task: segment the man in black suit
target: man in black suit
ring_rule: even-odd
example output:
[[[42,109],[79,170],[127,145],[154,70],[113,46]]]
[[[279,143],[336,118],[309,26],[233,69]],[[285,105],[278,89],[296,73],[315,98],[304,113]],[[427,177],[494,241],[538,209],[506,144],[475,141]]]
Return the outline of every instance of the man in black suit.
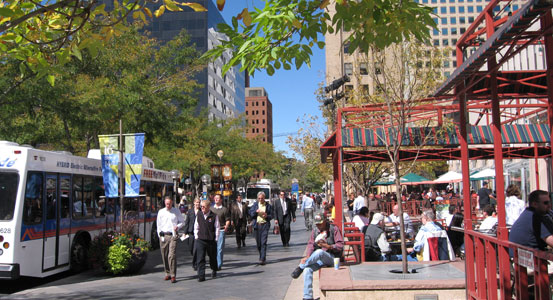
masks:
[[[198,211],[200,210],[200,199],[196,197],[193,204],[193,208],[188,210],[186,219],[184,227],[184,232],[189,235],[188,242],[189,251],[192,256],[192,265],[194,270],[197,270],[196,254],[194,232],[194,225]]]
[[[237,247],[240,248],[243,246],[245,247],[246,229],[249,214],[248,213],[248,208],[246,203],[242,201],[242,196],[238,194],[236,201],[232,204],[231,209],[231,225],[235,227]]]
[[[291,221],[295,222],[296,218],[294,208],[290,199],[285,197],[285,193],[281,191],[279,195],[279,199],[275,201],[274,206],[275,221],[275,225],[279,225],[281,239],[283,246],[289,246],[290,235],[291,231],[290,225]]]

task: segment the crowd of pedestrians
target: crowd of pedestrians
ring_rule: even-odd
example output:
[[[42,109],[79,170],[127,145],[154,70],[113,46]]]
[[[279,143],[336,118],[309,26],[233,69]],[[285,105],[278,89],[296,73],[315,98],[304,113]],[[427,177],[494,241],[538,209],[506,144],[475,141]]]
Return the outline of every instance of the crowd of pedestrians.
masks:
[[[199,282],[205,281],[206,255],[209,260],[209,266],[212,270],[211,277],[216,278],[218,273],[223,267],[226,234],[235,233],[237,248],[246,247],[246,237],[250,227],[255,239],[259,256],[258,265],[266,265],[267,241],[272,219],[276,229],[275,233],[279,233],[284,247],[289,247],[291,232],[291,223],[296,221],[296,212],[298,205],[295,195],[291,198],[286,196],[286,192],[280,192],[279,197],[272,202],[266,201],[264,192],[258,192],[256,201],[250,206],[244,202],[240,194],[226,208],[220,195],[215,195],[212,201],[195,198],[190,209],[183,209],[181,204],[174,208],[172,197],[165,197],[165,207],[158,212],[157,223],[157,231],[160,238],[160,245],[165,274],[165,279],[176,283],[176,249],[180,230],[182,229],[181,239],[185,241],[192,257],[192,267],[197,273],[197,278]],[[301,211],[306,213],[306,227],[311,228],[313,223],[313,215],[317,205],[316,200],[302,194],[302,201]]]

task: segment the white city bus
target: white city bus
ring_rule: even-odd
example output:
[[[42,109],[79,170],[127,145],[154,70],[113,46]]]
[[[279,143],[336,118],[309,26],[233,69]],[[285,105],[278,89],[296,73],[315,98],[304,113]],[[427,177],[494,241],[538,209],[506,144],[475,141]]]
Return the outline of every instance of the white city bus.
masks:
[[[10,142],[0,141],[0,279],[15,279],[21,276],[44,277],[70,269],[79,270],[87,267],[87,251],[92,239],[104,231],[113,229],[115,222],[119,221],[119,199],[105,198],[99,154],[89,154],[89,158],[75,156],[67,152],[44,151]],[[155,220],[164,196],[172,192],[172,178],[169,172],[154,169],[153,162],[144,156],[140,197],[126,198],[123,207],[125,215],[134,217],[137,222],[137,234],[148,240],[157,239]],[[154,247],[158,243],[153,241]]]
[[[278,184],[273,183],[268,179],[262,179],[255,183],[249,183],[246,188],[246,197],[245,199],[250,207],[257,201],[257,195],[260,191],[264,192],[266,201],[270,202],[270,204],[272,200],[278,199],[280,190]]]

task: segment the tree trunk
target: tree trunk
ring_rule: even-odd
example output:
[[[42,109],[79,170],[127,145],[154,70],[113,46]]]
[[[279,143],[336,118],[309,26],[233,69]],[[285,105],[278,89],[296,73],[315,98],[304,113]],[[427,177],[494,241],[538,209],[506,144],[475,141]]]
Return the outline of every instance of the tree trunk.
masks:
[[[396,195],[398,208],[400,219],[400,238],[401,242],[402,262],[402,271],[404,274],[409,272],[408,271],[407,254],[406,247],[405,232],[404,227],[405,229],[403,214],[402,200],[401,193],[401,188],[399,172],[399,161],[394,162],[394,169],[396,176],[395,180],[396,188]]]

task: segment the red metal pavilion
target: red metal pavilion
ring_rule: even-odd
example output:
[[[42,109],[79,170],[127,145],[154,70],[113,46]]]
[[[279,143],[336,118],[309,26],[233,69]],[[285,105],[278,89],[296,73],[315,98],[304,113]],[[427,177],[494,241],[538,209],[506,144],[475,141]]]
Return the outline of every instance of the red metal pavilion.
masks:
[[[535,159],[537,168],[537,158],[552,158],[550,137],[553,120],[553,20],[552,16],[553,0],[530,0],[514,13],[507,11],[511,1],[492,0],[456,44],[457,69],[438,89],[432,97],[419,100],[415,108],[409,111],[409,120],[414,124],[423,120],[431,120],[435,127],[420,128],[413,125],[399,136],[404,147],[400,152],[400,160],[461,160],[464,191],[470,191],[469,160],[480,159],[493,159],[495,163],[498,219],[498,233],[496,238],[472,230],[470,192],[463,193],[465,225],[466,272],[467,299],[528,299],[529,277],[533,277],[535,285],[534,292],[536,299],[551,299],[547,269],[548,260],[553,260],[553,254],[524,247],[508,242],[508,231],[505,221],[505,184],[503,174],[503,160],[514,158]],[[391,139],[395,136],[385,127],[371,128],[373,114],[382,108],[377,105],[338,108],[336,119],[336,130],[320,148],[322,162],[332,159],[336,207],[342,207],[342,163],[389,160],[381,142],[383,138]],[[530,46],[541,45],[545,56],[545,67],[541,70],[523,70],[509,71],[501,67]],[[434,131],[442,125],[444,116],[455,117],[455,125],[440,137]],[[429,142],[421,148],[413,149],[422,136],[430,136]],[[342,226],[342,210],[336,210],[336,222]],[[471,125],[468,117],[470,113],[480,115]],[[516,120],[532,118],[532,124],[521,124]],[[514,254],[512,262],[508,252],[511,248]],[[476,49],[469,57],[467,53],[470,48]],[[515,268],[511,278],[511,262]],[[529,271],[527,267],[532,265],[534,271]],[[547,168],[552,169],[549,161]],[[540,174],[534,174],[538,180]]]

